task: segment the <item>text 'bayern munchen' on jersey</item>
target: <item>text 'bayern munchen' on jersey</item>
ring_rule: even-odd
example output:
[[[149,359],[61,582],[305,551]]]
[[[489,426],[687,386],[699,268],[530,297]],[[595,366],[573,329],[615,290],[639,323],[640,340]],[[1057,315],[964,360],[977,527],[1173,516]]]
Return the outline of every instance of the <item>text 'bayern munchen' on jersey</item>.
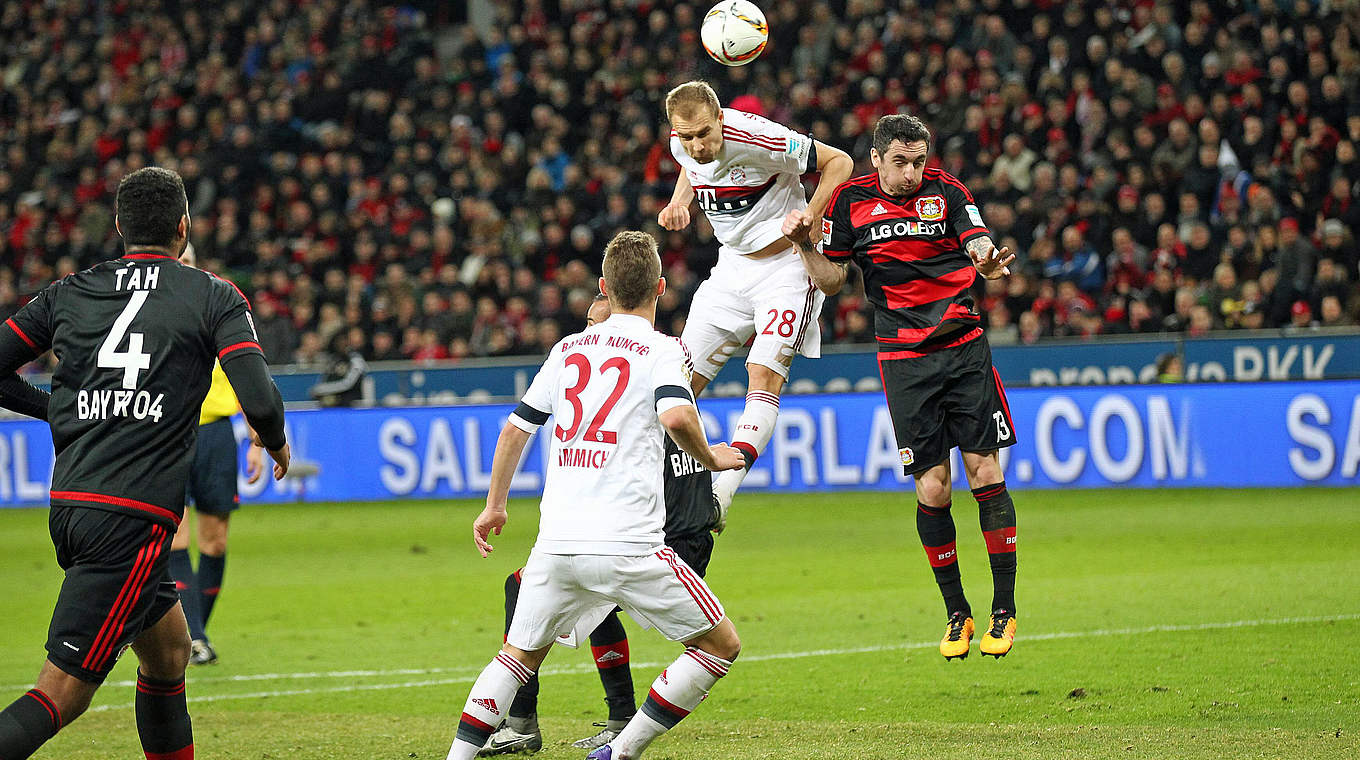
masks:
[[[174,258],[160,253],[131,253],[54,282],[5,323],[36,353],[51,349],[60,361],[53,375],[49,417],[56,455],[51,492],[51,504],[113,511],[152,520],[173,528],[180,520],[201,408],[208,390],[215,360],[227,361],[244,352],[261,353],[246,299],[235,286],[208,273],[182,265]]]
[[[980,327],[980,318],[970,291],[977,274],[971,258],[963,248],[974,238],[990,234],[969,190],[957,179],[940,169],[926,168],[916,192],[900,199],[882,191],[877,172],[848,180],[834,191],[823,224],[824,256],[835,262],[855,262],[864,274],[866,296],[875,308],[875,328],[878,341],[895,349],[922,350]]]
[[[657,332],[645,318],[617,313],[605,321],[560,341],[551,351],[509,422],[530,434],[554,417],[541,506],[540,532],[534,550],[551,554],[647,555],[662,546],[664,517],[663,486],[664,431],[658,415],[674,407],[695,404],[690,389],[690,363],[681,341]]]
[[[788,212],[806,208],[805,192],[800,180],[801,174],[816,171],[817,159],[814,139],[759,116],[728,108],[723,108],[723,143],[714,161],[699,164],[685,152],[679,139],[672,131],[670,146],[673,157],[684,171],[696,194],[697,203],[706,215],[720,244],[720,254],[755,254],[782,237],[781,224]]]

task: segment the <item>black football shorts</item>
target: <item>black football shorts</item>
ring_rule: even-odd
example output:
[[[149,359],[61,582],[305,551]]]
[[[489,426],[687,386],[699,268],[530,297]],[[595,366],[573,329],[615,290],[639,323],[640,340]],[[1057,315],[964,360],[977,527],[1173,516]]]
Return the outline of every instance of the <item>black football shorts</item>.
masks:
[[[187,502],[191,502],[198,511],[219,514],[229,513],[239,508],[239,498],[237,486],[238,446],[231,420],[224,418],[198,426],[196,445],[189,475],[187,491]]]
[[[924,354],[908,351],[880,351],[878,358],[888,407],[905,474],[914,475],[946,461],[952,448],[956,446],[967,452],[986,452],[1016,444],[1016,435],[1003,385],[992,363],[991,351],[985,336],[981,336],[964,343]]]
[[[155,624],[180,601],[168,571],[170,547],[175,531],[153,522],[99,509],[53,506],[50,511],[49,526],[59,565],[66,571],[51,623],[46,647],[51,661],[68,674],[90,683],[102,683],[128,645],[145,629]]]
[[[701,577],[705,576],[707,567],[710,562],[714,545],[713,535],[705,530],[699,533],[693,533],[674,536],[666,536],[665,543],[692,569]]]

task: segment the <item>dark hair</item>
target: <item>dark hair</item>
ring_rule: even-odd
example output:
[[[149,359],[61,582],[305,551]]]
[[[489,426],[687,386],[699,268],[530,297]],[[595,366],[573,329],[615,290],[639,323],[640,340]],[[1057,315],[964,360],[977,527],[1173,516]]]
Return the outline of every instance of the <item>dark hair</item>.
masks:
[[[634,309],[656,298],[656,288],[661,276],[660,260],[655,239],[648,233],[637,231],[622,231],[607,244],[602,269],[612,306],[624,310]]]
[[[158,167],[146,167],[125,176],[119,183],[115,204],[118,225],[126,245],[170,246],[176,238],[178,222],[187,214],[187,197],[182,178],[176,172]]]
[[[881,157],[895,140],[905,144],[923,140],[929,148],[931,141],[931,134],[925,123],[915,116],[904,114],[891,114],[882,117],[878,120],[873,133],[872,145]]]

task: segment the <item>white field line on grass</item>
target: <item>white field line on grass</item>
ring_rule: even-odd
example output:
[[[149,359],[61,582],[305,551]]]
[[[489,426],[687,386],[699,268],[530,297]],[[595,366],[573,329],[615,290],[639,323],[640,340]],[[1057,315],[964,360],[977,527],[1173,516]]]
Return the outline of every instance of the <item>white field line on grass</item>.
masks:
[[[304,681],[336,678],[381,677],[408,675],[433,675],[459,673],[443,677],[392,683],[358,684],[238,693],[190,696],[189,703],[205,703],[221,701],[400,689],[468,683],[472,683],[480,672],[480,667],[332,671],[320,672],[254,674],[221,677],[191,678],[191,684],[297,680]],[[1022,643],[1040,641],[1161,633],[1192,632],[1249,627],[1351,621],[1360,620],[1359,613],[1353,614],[1246,620],[1177,625],[1157,625],[1144,627],[1044,633],[1021,636]],[[928,641],[764,654],[743,655],[739,659],[743,663],[920,649],[932,649],[938,646],[938,641]],[[544,676],[593,673],[597,670],[592,662],[577,665],[547,666],[540,671]],[[97,705],[88,712],[131,709],[132,703]],[[633,662],[632,667],[644,669],[665,667],[672,663],[668,662]],[[133,680],[109,683],[115,686],[134,686]],[[0,687],[7,691],[19,689],[27,685]]]

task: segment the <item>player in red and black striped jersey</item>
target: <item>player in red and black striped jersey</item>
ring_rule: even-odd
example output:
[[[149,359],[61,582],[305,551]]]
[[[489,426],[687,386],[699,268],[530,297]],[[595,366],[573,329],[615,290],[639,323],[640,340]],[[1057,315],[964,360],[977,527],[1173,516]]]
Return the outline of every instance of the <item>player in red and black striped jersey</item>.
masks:
[[[219,360],[258,439],[276,461],[275,478],[283,477],[289,462],[281,398],[268,373],[244,296],[231,284],[178,262],[190,228],[184,183],[176,173],[151,166],[126,176],[118,186],[115,221],[127,248],[122,256],[65,278],[45,289],[0,327],[0,379],[50,349],[59,360],[45,414],[51,426],[55,452],[49,529],[65,576],[49,630],[48,655],[35,687],[0,713],[0,759],[25,759],[63,726],[79,716],[128,645],[139,657],[136,712],[139,735],[148,758],[192,760],[194,750],[183,680],[189,653],[188,629],[168,568],[169,545],[182,515],[199,414],[215,361]],[[34,395],[10,379],[5,404],[19,396],[33,406]]]
[[[950,449],[960,447],[967,478],[977,500],[994,580],[991,623],[980,644],[982,653],[1000,657],[1009,652],[1015,633],[1015,510],[1003,479],[997,450],[1016,442],[1004,389],[994,367],[972,292],[978,273],[989,280],[1004,276],[1013,257],[1007,249],[997,249],[970,192],[959,180],[939,169],[925,168],[931,137],[926,125],[913,116],[897,114],[881,118],[875,128],[871,158],[877,172],[843,182],[833,194],[822,227],[822,251],[810,240],[815,221],[800,211],[788,214],[782,231],[794,242],[812,279],[827,295],[841,290],[851,261],[862,270],[868,299],[874,306],[881,375],[905,473],[915,477],[918,502],[917,527],[946,604],[949,620],[940,652],[948,659],[967,657],[973,633],[972,612],[961,587],[951,507]]]

